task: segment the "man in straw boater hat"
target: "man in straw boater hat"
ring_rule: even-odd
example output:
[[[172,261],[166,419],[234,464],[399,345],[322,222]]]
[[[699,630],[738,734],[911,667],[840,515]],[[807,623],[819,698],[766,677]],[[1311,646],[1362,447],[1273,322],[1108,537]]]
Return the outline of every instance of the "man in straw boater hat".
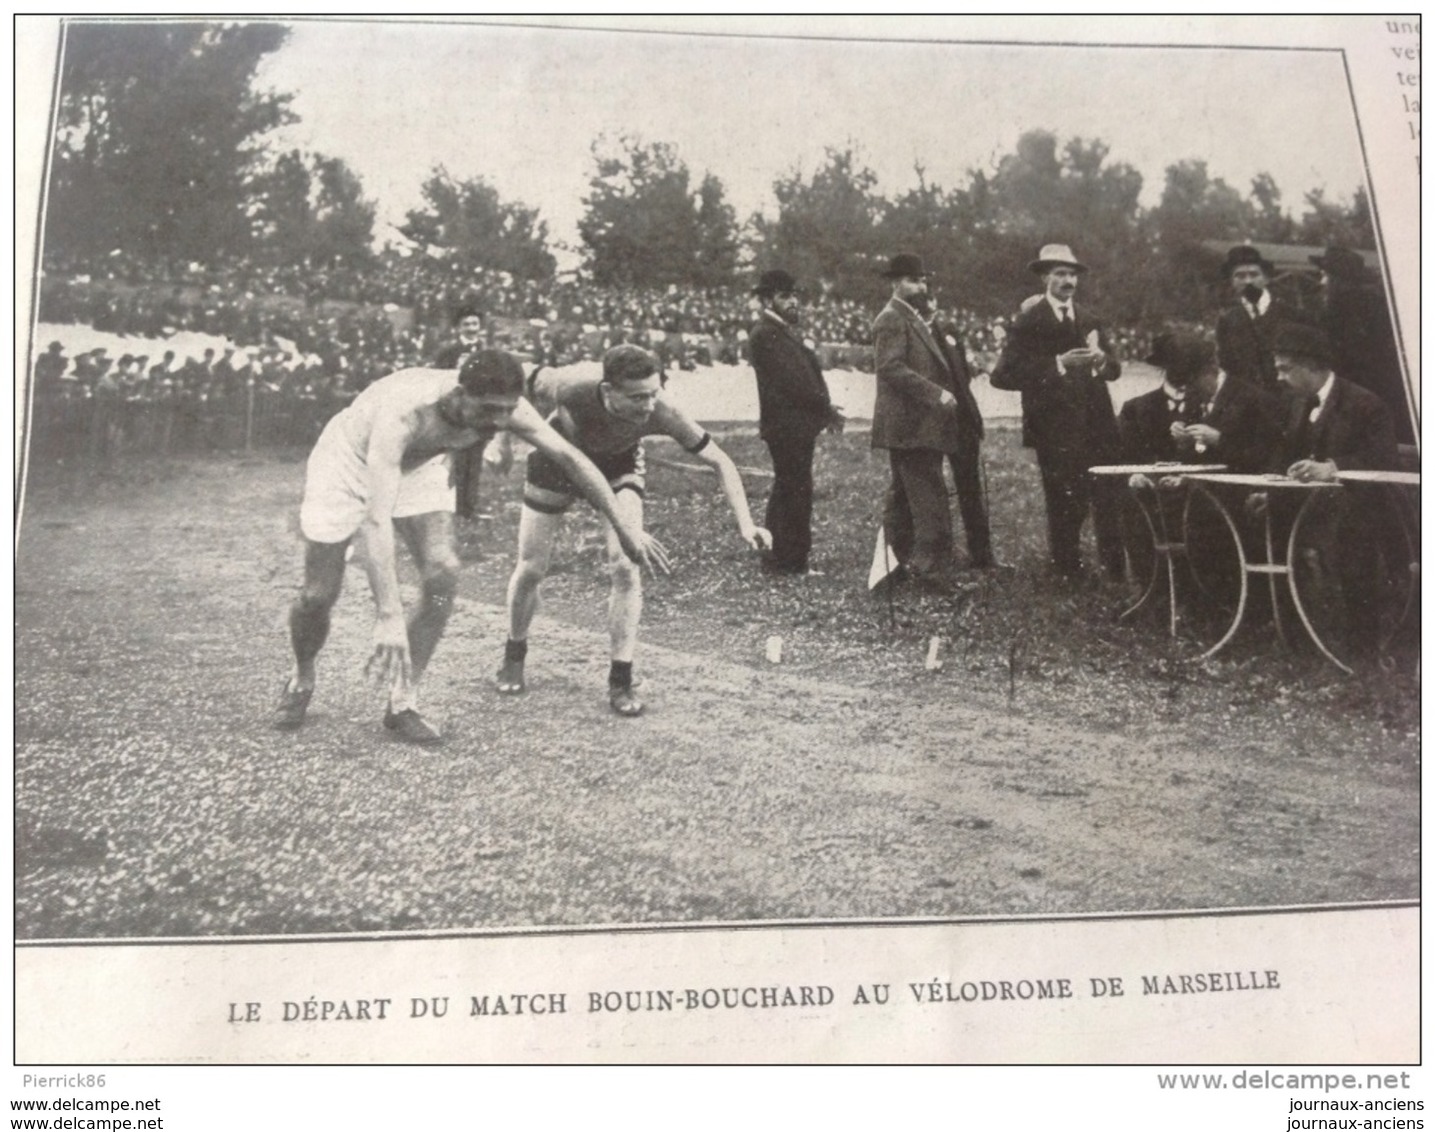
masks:
[[[812,543],[813,463],[817,436],[824,430],[841,431],[843,414],[833,405],[816,352],[798,333],[801,318],[798,283],[788,272],[778,269],[764,272],[754,292],[763,307],[749,337],[750,356],[756,379],[760,412],[760,435],[768,447],[775,476],[765,515],[765,524],[772,537],[772,551],[763,566],[772,573],[804,576],[812,573],[808,561]]]
[[[1222,266],[1222,272],[1232,294],[1232,303],[1218,315],[1216,327],[1217,362],[1228,377],[1254,385],[1270,393],[1279,393],[1280,387],[1271,349],[1272,338],[1279,326],[1296,318],[1293,312],[1272,294],[1269,288],[1276,269],[1255,246],[1244,244],[1230,247]]]
[[[1080,546],[1081,530],[1089,511],[1092,515],[1099,558],[1108,577],[1118,581],[1125,575],[1120,523],[1121,483],[1091,477],[1089,467],[1118,462],[1120,451],[1118,427],[1107,385],[1120,376],[1121,367],[1101,322],[1075,301],[1080,277],[1087,269],[1065,244],[1047,244],[1027,267],[1042,279],[1044,294],[1015,317],[990,380],[995,388],[1022,392],[1024,443],[1036,452],[1046,506],[1049,550],[1053,568],[1062,578],[1075,579],[1083,574]]]
[[[521,395],[525,376],[517,359],[499,350],[479,350],[468,356],[460,370],[407,369],[374,382],[328,423],[308,460],[300,521],[305,543],[304,581],[288,618],[295,665],[270,722],[279,730],[296,730],[303,724],[315,686],[317,656],[328,635],[331,612],[341,592],[349,546],[355,535],[364,537],[364,561],[377,609],[371,656],[365,669],[389,692],[383,726],[397,739],[421,745],[440,741],[440,732],[417,711],[418,685],[453,608],[459,569],[453,526],[454,494],[448,467],[451,452],[487,443],[500,429],[514,432],[554,464],[608,517],[623,551],[636,565],[665,564],[663,551],[622,508],[596,466],[553,430]],[[397,575],[396,531],[412,552],[421,580],[421,599],[406,621]]]
[[[617,496],[616,514],[637,529],[642,529],[645,485],[642,438],[652,435],[669,436],[691,455],[715,470],[743,541],[756,551],[771,546],[769,533],[752,522],[742,481],[734,463],[706,430],[669,399],[656,356],[634,344],[620,344],[603,354],[601,378],[547,371],[534,392],[556,405],[548,419],[555,430],[593,460]],[[540,584],[546,577],[564,514],[580,491],[567,469],[539,452],[529,456],[519,529],[517,561],[508,586],[509,636],[495,686],[506,695],[526,691],[525,667],[529,629],[538,608]],[[611,582],[608,617],[610,639],[609,704],[616,714],[628,717],[639,716],[645,708],[635,691],[633,665],[642,604],[641,573],[632,556],[621,552],[614,515],[604,510],[609,521],[608,554]]]
[[[927,274],[920,256],[904,253],[893,256],[882,274],[891,284],[891,298],[872,324],[876,385],[871,447],[888,451],[892,477],[884,505],[883,534],[887,548],[918,586],[941,594],[954,588],[953,527],[943,471],[944,458],[958,450],[962,437],[958,412],[957,377],[922,315],[928,289]]]

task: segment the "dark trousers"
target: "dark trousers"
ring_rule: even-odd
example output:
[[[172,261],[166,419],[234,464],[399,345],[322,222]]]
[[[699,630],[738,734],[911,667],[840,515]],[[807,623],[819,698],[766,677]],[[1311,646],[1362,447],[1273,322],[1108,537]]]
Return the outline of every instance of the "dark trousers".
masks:
[[[1089,511],[1092,517],[1096,538],[1098,556],[1106,572],[1113,577],[1124,576],[1124,560],[1121,530],[1121,484],[1110,477],[1096,478],[1068,460],[1049,458],[1039,451],[1038,460],[1046,505],[1049,549],[1053,565],[1060,574],[1071,576],[1081,571],[1080,539],[1082,527]]]
[[[892,477],[884,512],[884,527],[890,547],[915,578],[947,579],[952,572],[953,530],[942,466],[945,453],[930,449],[894,449],[889,452]]]
[[[979,442],[973,439],[948,456],[956,491],[969,555],[973,565],[983,565],[991,561],[991,540],[988,514],[981,471]]]
[[[814,488],[812,468],[817,434],[807,430],[778,433],[765,437],[774,472],[774,481],[766,508],[765,525],[772,536],[773,544],[770,561],[774,569],[800,571],[807,569],[812,540],[811,526]]]

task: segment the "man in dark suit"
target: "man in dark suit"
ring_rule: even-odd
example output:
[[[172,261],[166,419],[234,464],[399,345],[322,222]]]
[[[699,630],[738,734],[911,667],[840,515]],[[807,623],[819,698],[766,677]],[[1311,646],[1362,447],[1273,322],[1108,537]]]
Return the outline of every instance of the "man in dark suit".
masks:
[[[808,562],[812,542],[813,466],[816,439],[821,430],[840,431],[843,421],[841,411],[833,406],[815,350],[799,336],[800,310],[797,281],[786,270],[765,271],[755,291],[763,307],[749,337],[750,358],[756,375],[760,412],[760,434],[769,449],[775,478],[766,509],[765,524],[772,537],[772,550],[763,567],[774,573],[805,575],[811,573]]]
[[[1276,367],[1291,393],[1282,448],[1272,469],[1304,482],[1335,482],[1339,471],[1398,469],[1399,453],[1390,413],[1381,398],[1333,373],[1333,353],[1324,332],[1312,327],[1288,323],[1277,330],[1272,345]],[[1342,489],[1308,524],[1307,551],[1301,561],[1315,572],[1304,589],[1315,605],[1334,610],[1337,620],[1335,632],[1353,652],[1367,652],[1377,644],[1382,581],[1391,569],[1405,566],[1388,520],[1375,499],[1356,489]]]
[[[1359,252],[1333,244],[1321,255],[1308,257],[1321,270],[1325,301],[1320,322],[1330,341],[1334,370],[1340,377],[1379,395],[1391,411],[1399,442],[1414,444],[1413,424],[1391,318],[1378,279],[1372,276]]]
[[[917,309],[927,293],[927,275],[920,256],[905,253],[893,256],[884,275],[892,284],[891,299],[872,323],[877,390],[873,414],[871,447],[888,450],[892,476],[884,511],[884,530],[888,545],[915,583],[936,592],[949,592],[953,585],[953,529],[942,467],[944,456],[958,449],[960,440],[955,379],[945,355]]]
[[[1189,385],[1204,367],[1215,368],[1211,348],[1196,335],[1180,331],[1167,331],[1156,336],[1146,363],[1163,370],[1163,383],[1155,389],[1127,400],[1121,408],[1118,419],[1123,461],[1130,464],[1146,464],[1179,461],[1186,426],[1194,420],[1199,409]]]
[[[1269,467],[1280,446],[1280,402],[1274,397],[1246,383],[1231,379],[1212,362],[1194,374],[1187,391],[1188,402],[1194,402],[1193,419],[1175,434],[1179,461],[1200,464],[1222,464],[1231,473],[1259,474]]]
[[[972,377],[963,340],[955,320],[943,313],[929,295],[926,302],[917,307],[929,326],[953,378],[950,388],[957,398],[958,447],[947,453],[965,533],[970,567],[976,569],[991,569],[996,565],[992,552],[989,520],[980,445],[984,437],[984,424],[979,407],[970,387]]]
[[[1289,401],[1281,457],[1272,471],[1283,470],[1292,478],[1310,482],[1334,482],[1337,471],[1362,470],[1396,470],[1400,463],[1390,411],[1380,397],[1336,375],[1332,368],[1334,358],[1327,338],[1319,329],[1288,323],[1274,336],[1273,349],[1277,368],[1293,395]]]
[[[1270,345],[1276,329],[1285,322],[1296,320],[1293,312],[1271,294],[1268,284],[1275,273],[1274,266],[1252,245],[1237,245],[1229,249],[1221,270],[1233,294],[1234,302],[1218,316],[1216,328],[1217,359],[1221,369],[1231,378],[1251,384],[1270,393],[1279,393],[1279,382]]]
[[[1120,454],[1119,432],[1107,384],[1120,376],[1121,366],[1100,321],[1074,302],[1080,275],[1087,270],[1065,245],[1047,244],[1028,268],[1043,279],[1044,295],[1014,318],[992,378],[993,387],[1022,392],[1024,442],[1036,452],[1046,503],[1049,549],[1056,573],[1069,579],[1081,576],[1080,533],[1088,511],[1092,514],[1099,557],[1108,576],[1118,580],[1125,575],[1120,523],[1120,483],[1093,479],[1087,471],[1092,465],[1116,463]]]
[[[453,323],[459,337],[444,344],[435,355],[433,369],[459,369],[470,355],[483,348],[482,334],[483,326],[481,312],[475,307],[466,305],[458,308],[453,314]],[[475,517],[483,452],[477,447],[457,451],[451,455],[451,478],[456,490],[455,510],[457,515],[469,519]],[[506,433],[492,442],[499,447],[494,450],[503,455],[512,451]]]

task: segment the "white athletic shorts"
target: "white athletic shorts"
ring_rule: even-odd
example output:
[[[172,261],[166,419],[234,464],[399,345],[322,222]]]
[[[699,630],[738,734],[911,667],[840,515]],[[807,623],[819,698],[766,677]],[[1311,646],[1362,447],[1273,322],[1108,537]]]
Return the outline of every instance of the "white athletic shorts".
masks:
[[[325,429],[307,462],[304,493],[300,513],[300,524],[303,535],[313,542],[329,544],[344,542],[357,532],[367,512],[368,500],[368,476],[364,462],[345,439]],[[395,518],[435,512],[453,512],[455,508],[455,491],[451,483],[449,456],[441,453],[402,475],[393,514]]]

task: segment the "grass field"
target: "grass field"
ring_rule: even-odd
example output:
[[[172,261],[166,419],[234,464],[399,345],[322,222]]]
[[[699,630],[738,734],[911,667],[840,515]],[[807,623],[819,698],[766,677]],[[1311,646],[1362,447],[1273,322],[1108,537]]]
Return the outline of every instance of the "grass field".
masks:
[[[986,448],[996,554],[1012,571],[977,575],[956,598],[869,595],[865,584],[887,471],[858,432],[819,443],[815,579],[770,579],[742,543],[710,475],[684,469],[680,449],[651,446],[648,523],[674,552],[675,572],[649,581],[639,662],[649,714],[619,721],[606,710],[602,537],[590,514],[571,515],[530,648],[528,696],[502,699],[490,687],[503,639],[502,593],[514,554],[519,474],[484,485],[485,518],[462,528],[463,596],[430,673],[425,702],[449,737],[436,752],[397,746],[377,727],[382,705],[360,676],[372,614],[361,571],[353,565],[323,660],[312,719],[297,736],[269,732],[265,719],[287,664],[284,615],[298,580],[297,510],[302,453],[127,464],[99,478],[72,468],[34,468],[21,528],[17,569],[17,933],[20,938],[235,935],[555,925],[989,914],[1281,905],[1414,897],[1418,890],[1418,652],[1413,638],[1350,678],[1307,651],[1282,652],[1268,629],[1253,629],[1213,662],[1166,636],[1161,616],[1120,621],[1121,591],[1058,587],[1047,577],[1037,474],[1013,431],[994,429]],[[763,470],[768,457],[751,431],[731,430],[721,440],[741,467]],[[932,635],[947,639],[941,671],[922,665]],[[746,476],[758,517],[769,479]],[[763,657],[770,636],[784,638],[781,665]]]

